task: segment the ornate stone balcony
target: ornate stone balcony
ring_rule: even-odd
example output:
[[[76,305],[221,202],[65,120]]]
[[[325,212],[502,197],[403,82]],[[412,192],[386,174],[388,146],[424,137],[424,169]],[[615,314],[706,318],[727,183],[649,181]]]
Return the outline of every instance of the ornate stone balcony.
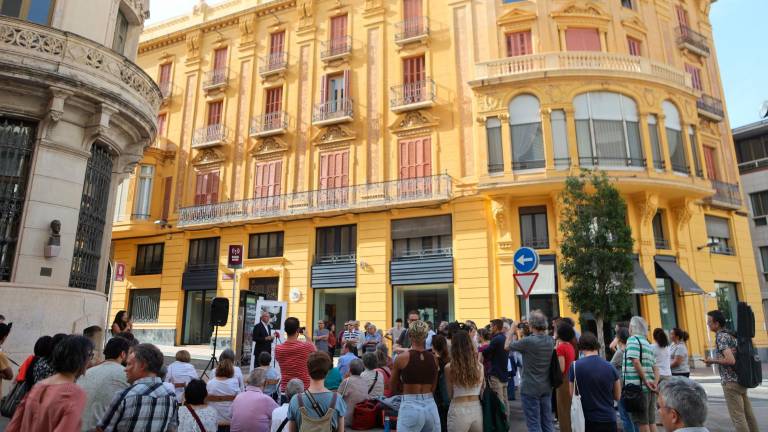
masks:
[[[346,99],[335,100],[319,103],[315,105],[312,120],[313,124],[319,126],[341,123],[352,121],[353,117],[353,100],[349,98],[344,98]]]
[[[403,45],[424,40],[429,37],[429,18],[420,16],[410,18],[395,24],[396,28],[395,41],[398,45]]]
[[[709,56],[710,52],[709,43],[706,37],[702,34],[695,31],[689,27],[685,26],[681,26],[676,29],[677,37],[677,43],[679,47],[695,53],[703,57]]]
[[[225,144],[227,140],[228,130],[223,124],[216,124],[195,129],[192,141],[192,149],[200,149]]]
[[[703,94],[697,101],[697,111],[701,116],[713,121],[719,122],[724,119],[724,111],[722,101],[709,95]]]
[[[367,184],[331,189],[317,190],[267,197],[182,208],[179,212],[178,226],[182,227],[280,219],[288,219],[332,213],[367,212],[396,207],[432,204],[449,201],[452,197],[452,178],[444,174],[434,176]]]
[[[260,138],[285,133],[288,126],[288,114],[282,110],[277,112],[272,112],[261,115],[252,119],[250,127],[250,136]]]
[[[620,54],[596,52],[554,52],[512,57],[478,63],[475,66],[475,79],[469,82],[472,87],[476,87],[555,76],[578,76],[592,75],[604,77],[614,75],[653,81],[660,81],[692,92],[690,75],[685,72],[664,64],[643,57]]]

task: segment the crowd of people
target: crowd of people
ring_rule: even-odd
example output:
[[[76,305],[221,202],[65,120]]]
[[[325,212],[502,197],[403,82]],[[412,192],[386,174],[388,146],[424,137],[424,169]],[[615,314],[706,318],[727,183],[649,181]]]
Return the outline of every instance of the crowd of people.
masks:
[[[564,318],[551,321],[540,311],[532,311],[524,322],[496,318],[480,329],[473,321],[433,324],[421,320],[414,310],[385,333],[369,323],[360,330],[358,321],[349,321],[337,335],[332,323],[320,322],[311,339],[304,336],[298,318],[287,317],[282,330],[285,337],[272,351],[273,330],[266,315],[258,325],[265,331],[252,332],[267,349],[256,350],[256,366],[245,378],[235,362],[235,352],[226,349],[220,356],[212,378],[201,380],[188,352],[181,349],[166,369],[162,352],[152,344],[141,343],[133,336],[128,315],[122,311],[116,317],[104,349],[97,354],[102,328],[89,326],[81,335],[58,334],[39,338],[30,357],[21,365],[15,381],[25,389],[6,430],[10,432],[75,431],[283,432],[356,430],[377,409],[389,428],[409,432],[476,432],[508,429],[509,401],[517,397],[517,385],[528,432],[551,431],[571,432],[572,422],[584,420],[585,431],[596,432],[617,430],[651,432],[661,423],[667,430],[706,431],[707,397],[702,387],[691,379],[685,330],[650,330],[642,316],[616,326],[610,362],[600,355],[601,344],[592,332],[578,333],[572,320]],[[725,328],[724,314],[714,310],[708,314],[708,326],[716,335],[716,355],[705,361],[718,365],[728,407],[736,431],[758,431],[746,389],[739,386],[734,367],[735,339]],[[0,350],[0,379],[14,379],[12,371]],[[579,395],[583,417],[571,418],[573,395]],[[0,346],[13,326],[0,322]]]

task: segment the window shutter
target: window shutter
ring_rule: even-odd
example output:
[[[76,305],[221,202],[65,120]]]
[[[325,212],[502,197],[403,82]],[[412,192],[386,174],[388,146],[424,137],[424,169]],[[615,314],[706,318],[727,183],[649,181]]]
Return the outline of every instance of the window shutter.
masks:
[[[223,48],[219,48],[214,51],[214,61],[213,70],[221,70],[226,67],[227,53],[227,47]]]
[[[172,65],[171,63],[167,63],[160,66],[159,81],[159,83],[161,87],[165,84],[170,82],[171,67]]]
[[[704,155],[707,171],[707,175],[709,179],[714,180],[718,180],[718,174],[716,169],[714,152],[714,148],[706,146],[703,146]]]
[[[272,161],[257,164],[255,195],[256,198],[259,198],[275,196],[280,194],[281,171],[282,165],[282,161]]]
[[[167,220],[169,216],[170,209],[170,205],[172,189],[172,184],[173,178],[170,176],[166,176],[164,182],[164,191],[162,213],[162,219]]]
[[[421,138],[412,140],[405,140],[400,142],[400,165],[399,170],[401,179],[405,179],[423,177],[431,175],[431,138]]]
[[[325,103],[327,102],[328,94],[328,75],[322,75],[321,81],[320,92],[320,99],[321,103]]]
[[[277,54],[284,51],[285,31],[280,31],[282,32],[271,33],[270,50],[270,54]]]
[[[701,72],[699,68],[689,64],[685,64],[685,70],[691,75],[693,88],[697,90],[702,91],[703,89],[701,77]]]
[[[689,26],[688,18],[688,14],[687,12],[682,6],[678,5],[677,7],[676,5],[676,12],[679,26],[683,28],[683,29],[687,29]]]
[[[345,42],[341,40],[347,36],[347,15],[339,15],[331,18],[331,39],[336,43],[331,43],[334,45],[339,46]]]
[[[206,204],[214,204],[218,202],[219,176],[219,171],[216,171],[208,173],[208,179],[207,184],[208,188],[206,192],[207,192],[207,197]]]
[[[157,120],[158,125],[157,130],[157,135],[160,136],[165,136],[166,122],[167,118],[167,114],[166,113],[162,113],[158,115]]]
[[[221,117],[222,101],[216,101],[218,102],[213,102],[209,104],[208,119],[208,125],[216,125],[221,123]]]
[[[267,90],[266,99],[265,114],[275,113],[281,111],[282,96],[282,92],[283,88],[279,87],[271,88]]]
[[[342,101],[347,100],[350,98],[350,71],[351,70],[347,69],[343,71],[343,77],[344,83],[343,90]]]
[[[205,194],[206,188],[205,184],[207,179],[206,174],[202,173],[198,173],[196,176],[195,195],[195,205],[201,205],[205,204]]]
[[[423,55],[417,57],[407,58],[403,60],[403,84],[410,84],[423,81],[425,80],[425,58]]]
[[[641,42],[637,39],[628,36],[627,40],[628,42],[629,54],[633,56],[641,56]]]
[[[405,21],[417,18],[422,16],[422,0],[404,0],[403,11]]]
[[[339,187],[347,187],[349,184],[349,174],[348,170],[349,166],[349,151],[344,151],[340,153],[339,157],[340,167],[339,172],[340,176],[339,183]]]
[[[510,57],[532,54],[531,31],[523,31],[506,34],[507,46],[507,56]]]
[[[426,177],[431,175],[431,138],[421,138],[416,144],[417,146],[417,156],[416,160],[417,174],[418,177]]]
[[[728,219],[713,216],[705,215],[705,219],[707,232],[708,237],[722,238],[729,239],[730,237],[730,229]]]
[[[327,189],[328,187],[329,169],[330,159],[330,154],[326,153],[320,155],[320,180],[319,189]]]
[[[570,28],[566,30],[566,46],[568,51],[601,51],[601,45],[600,36],[598,30],[593,28]]]

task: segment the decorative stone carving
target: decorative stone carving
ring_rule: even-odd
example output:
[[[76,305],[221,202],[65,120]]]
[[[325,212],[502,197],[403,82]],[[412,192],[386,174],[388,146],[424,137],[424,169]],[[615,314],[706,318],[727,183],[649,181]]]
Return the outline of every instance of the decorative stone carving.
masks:
[[[257,144],[251,152],[252,156],[257,159],[265,159],[274,157],[280,155],[288,150],[288,145],[278,137],[268,137],[257,143]]]
[[[69,91],[51,86],[50,90],[51,94],[51,98],[49,102],[48,113],[49,117],[52,122],[58,122],[62,118],[66,99],[73,93]]]
[[[255,38],[256,21],[254,15],[249,15],[240,17],[238,21],[238,26],[240,34],[240,45],[247,45],[255,42],[254,36]]]
[[[198,166],[205,165],[209,165],[224,162],[224,157],[219,152],[212,148],[202,149],[197,154],[192,160],[192,164]]]
[[[643,229],[650,224],[656,214],[658,210],[658,196],[654,194],[647,194],[640,197],[636,202],[640,216],[641,226]]]
[[[682,232],[688,224],[690,220],[694,215],[698,213],[698,207],[693,201],[687,200],[672,209],[675,215],[677,222],[677,231]]]
[[[313,22],[314,8],[314,0],[302,0],[297,3],[297,7],[299,18],[299,27],[307,27],[312,26]]]
[[[416,111],[412,111],[397,117],[395,121],[390,127],[398,136],[417,134],[424,133],[428,133],[430,128],[438,125],[438,119],[428,112]]]
[[[195,59],[199,58],[200,52],[200,42],[201,34],[199,31],[187,34],[186,39],[186,43],[187,55],[188,59]]]
[[[492,95],[487,94],[478,98],[479,111],[483,112],[492,111],[498,109],[500,105],[500,100]]]
[[[523,22],[532,21],[536,19],[537,17],[536,13],[525,10],[519,8],[515,8],[498,18],[497,23],[500,25],[505,25],[518,24]]]
[[[344,143],[356,139],[356,134],[350,129],[341,125],[334,125],[320,130],[313,139],[317,145],[322,146],[334,145]]]
[[[491,212],[500,238],[507,238],[508,231],[507,222],[507,217],[506,213],[505,204],[503,200],[491,200]]]

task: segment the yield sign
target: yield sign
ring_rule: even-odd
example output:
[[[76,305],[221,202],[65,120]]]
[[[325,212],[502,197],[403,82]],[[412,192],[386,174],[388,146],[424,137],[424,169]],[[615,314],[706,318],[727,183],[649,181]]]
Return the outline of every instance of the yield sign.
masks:
[[[533,287],[538,278],[539,274],[538,272],[533,272],[529,273],[517,273],[513,275],[516,284],[520,290],[523,297],[525,300],[529,297]]]

